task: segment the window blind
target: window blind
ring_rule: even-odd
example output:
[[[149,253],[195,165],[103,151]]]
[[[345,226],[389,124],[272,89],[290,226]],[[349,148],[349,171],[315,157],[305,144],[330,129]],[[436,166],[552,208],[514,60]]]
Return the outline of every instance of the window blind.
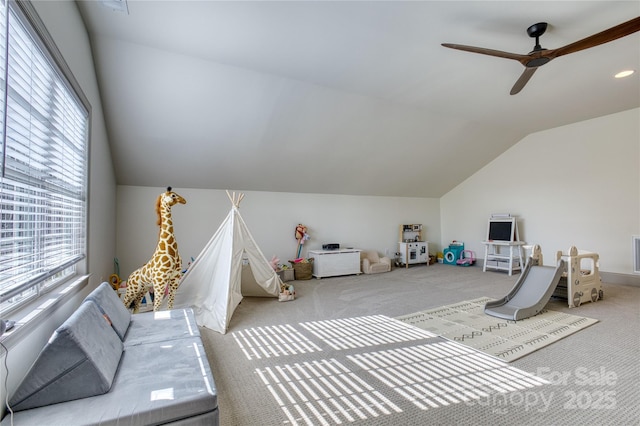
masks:
[[[84,258],[86,249],[86,203],[89,112],[53,59],[45,44],[14,3],[1,5],[2,11],[0,74],[2,94],[0,164],[0,315],[15,308],[75,273],[77,262]]]

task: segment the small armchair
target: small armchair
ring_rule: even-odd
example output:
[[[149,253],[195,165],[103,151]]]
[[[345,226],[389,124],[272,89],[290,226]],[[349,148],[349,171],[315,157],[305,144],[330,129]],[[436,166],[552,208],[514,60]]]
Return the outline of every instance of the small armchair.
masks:
[[[391,260],[387,257],[380,257],[377,251],[361,251],[360,255],[361,259],[361,269],[364,274],[371,274],[385,272],[389,272],[391,269]]]

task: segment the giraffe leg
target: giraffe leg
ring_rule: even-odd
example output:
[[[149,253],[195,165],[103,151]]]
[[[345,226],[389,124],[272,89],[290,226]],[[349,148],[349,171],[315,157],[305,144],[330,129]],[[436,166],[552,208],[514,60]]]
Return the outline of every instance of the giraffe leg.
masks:
[[[127,287],[124,299],[123,298],[123,303],[128,310],[129,308],[133,298],[132,295],[132,291],[129,287],[131,286],[131,283],[129,281],[127,284]]]
[[[169,310],[173,309],[174,302],[176,290],[177,290],[179,282],[179,279],[175,278],[177,279],[173,279],[169,285],[168,304],[168,308]]]
[[[164,299],[164,295],[166,286],[166,282],[164,280],[159,282],[154,283],[154,312],[156,311],[160,311],[162,303]]]
[[[168,308],[169,310],[173,309],[174,299],[174,291],[173,287],[171,287],[169,292],[168,299]]]
[[[129,309],[131,305],[137,298],[139,283],[140,285],[139,278],[139,270],[135,270],[129,277],[127,281],[127,286],[125,296],[123,302],[126,308]]]
[[[133,313],[138,313],[140,308],[141,303],[144,296],[144,294],[138,294],[135,298],[133,304]]]

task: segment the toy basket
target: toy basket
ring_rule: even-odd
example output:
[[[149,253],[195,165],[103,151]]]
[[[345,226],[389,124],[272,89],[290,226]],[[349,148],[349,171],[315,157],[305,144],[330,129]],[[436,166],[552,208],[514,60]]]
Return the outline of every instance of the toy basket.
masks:
[[[307,260],[309,261],[304,263],[302,262],[296,263],[292,261],[289,261],[294,269],[295,280],[310,280],[312,277],[313,258]]]

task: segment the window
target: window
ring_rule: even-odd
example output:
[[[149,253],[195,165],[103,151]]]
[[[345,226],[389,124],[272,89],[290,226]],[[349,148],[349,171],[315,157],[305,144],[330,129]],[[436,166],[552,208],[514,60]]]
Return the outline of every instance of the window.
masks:
[[[86,253],[87,169],[88,159],[89,105],[30,3],[0,0],[0,227],[0,318],[76,275],[76,269]]]

